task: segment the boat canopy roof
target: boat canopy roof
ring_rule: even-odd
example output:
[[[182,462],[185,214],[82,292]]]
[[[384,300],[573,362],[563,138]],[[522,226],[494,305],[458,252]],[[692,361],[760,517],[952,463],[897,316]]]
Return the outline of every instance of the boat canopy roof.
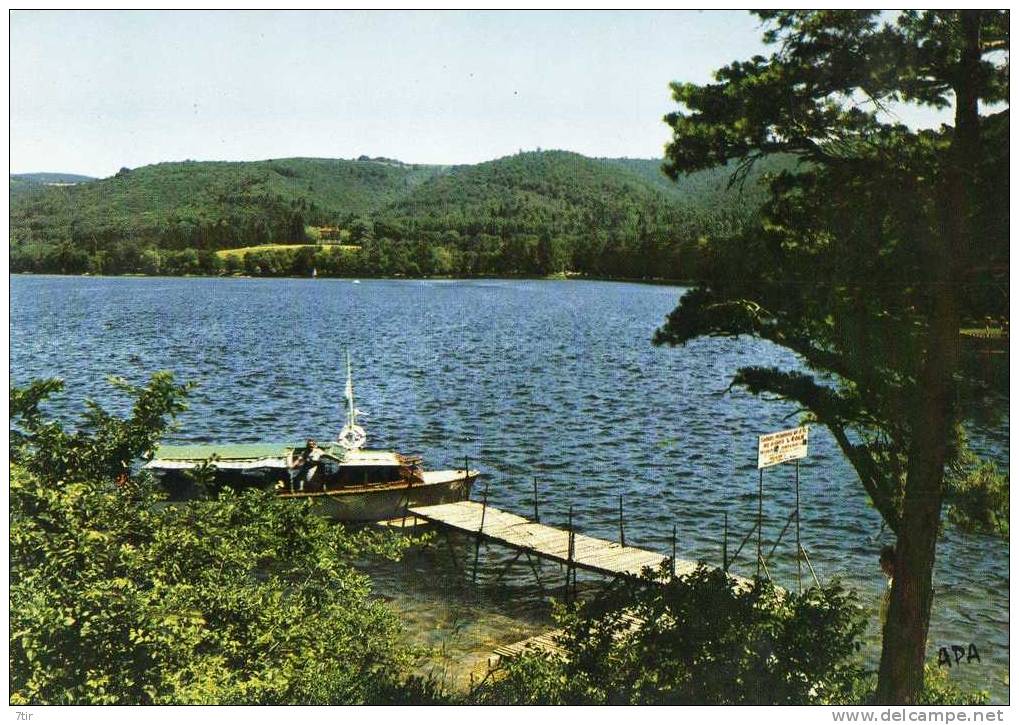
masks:
[[[280,457],[284,458],[291,450],[303,448],[303,444],[291,443],[256,443],[252,444],[197,444],[175,445],[161,445],[156,448],[154,458],[172,460],[205,461],[214,456],[221,460],[246,460],[262,458]]]
[[[155,449],[153,459],[144,467],[155,469],[187,469],[216,457],[215,466],[226,469],[285,468],[288,452],[303,449],[304,443],[257,443],[253,444],[225,444],[161,445]],[[341,466],[400,466],[416,462],[416,459],[406,458],[393,451],[365,450],[347,451],[337,444],[327,443],[320,446],[324,454],[338,461]]]

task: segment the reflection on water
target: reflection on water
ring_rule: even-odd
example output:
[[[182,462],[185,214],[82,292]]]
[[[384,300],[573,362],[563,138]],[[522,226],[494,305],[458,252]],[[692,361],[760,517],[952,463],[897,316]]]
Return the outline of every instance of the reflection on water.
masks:
[[[493,506],[526,515],[532,511],[532,476],[538,476],[542,521],[564,525],[571,503],[578,531],[608,539],[618,536],[618,495],[624,496],[628,543],[666,553],[673,524],[679,526],[679,557],[721,563],[723,516],[728,513],[732,548],[756,520],[756,435],[795,424],[795,408],[726,389],[734,370],[747,364],[796,366],[790,353],[755,339],[698,339],[679,349],[652,348],[648,340],[682,293],[681,288],[612,283],[481,280],[455,282],[232,279],[121,279],[17,277],[11,279],[11,358],[13,383],[41,376],[63,376],[69,385],[55,407],[78,411],[85,396],[110,402],[106,374],[142,381],[152,370],[169,369],[198,384],[174,440],[252,442],[334,436],[341,425],[345,351],[351,351],[359,406],[368,412],[369,445],[422,454],[429,467],[450,467],[467,457],[486,474]],[[472,590],[443,548],[413,553],[404,564],[372,567],[377,589],[403,611],[415,642],[446,649],[444,663],[461,673],[496,644],[521,639],[547,626],[548,607],[528,567],[517,562],[497,585]],[[1008,546],[992,538],[962,535],[949,526],[939,545],[930,657],[943,645],[977,643],[983,664],[953,668],[951,676],[1005,700],[1008,653]],[[811,433],[811,454],[801,467],[802,540],[821,579],[840,576],[875,613],[884,583],[876,562],[880,546],[892,540],[827,431],[817,427]],[[973,447],[1008,465],[1008,413],[1007,392],[1007,355],[974,363],[989,368],[991,388],[969,399]],[[765,473],[765,540],[775,541],[793,505],[793,471],[784,465]],[[796,565],[789,531],[769,568],[780,584],[795,586]],[[503,551],[482,555],[481,581],[494,581]],[[752,574],[747,548],[735,570]],[[877,631],[867,652],[876,658]]]

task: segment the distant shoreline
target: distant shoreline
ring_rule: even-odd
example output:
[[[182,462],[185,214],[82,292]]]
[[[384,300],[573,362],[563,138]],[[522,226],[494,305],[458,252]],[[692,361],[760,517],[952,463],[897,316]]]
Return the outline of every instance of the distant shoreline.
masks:
[[[153,275],[141,273],[109,274],[81,274],[13,272],[8,276],[31,277],[55,277],[109,279],[126,278],[181,279],[252,279],[325,280],[353,281],[359,280],[418,281],[443,280],[449,281],[460,280],[500,280],[614,282],[663,286],[691,287],[697,284],[696,281],[659,278],[631,278],[575,274],[542,276],[532,275],[488,275],[454,276],[439,275],[415,277],[403,276],[358,276],[354,277],[320,276],[316,277],[285,275],[212,275],[200,274],[178,275]]]

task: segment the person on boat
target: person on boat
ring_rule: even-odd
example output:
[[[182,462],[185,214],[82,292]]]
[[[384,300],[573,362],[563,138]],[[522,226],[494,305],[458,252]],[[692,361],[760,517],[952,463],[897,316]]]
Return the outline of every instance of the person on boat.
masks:
[[[294,458],[294,450],[288,454],[288,466],[292,472],[291,490],[293,485],[296,481],[299,486],[298,491],[304,491],[306,483],[310,484],[315,475],[323,450],[317,446],[317,442],[309,437],[304,448]]]

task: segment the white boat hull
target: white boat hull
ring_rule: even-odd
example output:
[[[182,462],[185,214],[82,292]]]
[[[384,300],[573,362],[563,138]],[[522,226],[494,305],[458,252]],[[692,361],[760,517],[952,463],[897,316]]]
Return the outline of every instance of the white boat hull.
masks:
[[[453,470],[424,472],[424,482],[374,484],[311,492],[280,492],[278,497],[297,502],[308,501],[319,515],[341,521],[381,521],[403,516],[409,507],[451,503],[469,498],[471,486],[479,474],[476,470],[467,471],[461,469]]]

